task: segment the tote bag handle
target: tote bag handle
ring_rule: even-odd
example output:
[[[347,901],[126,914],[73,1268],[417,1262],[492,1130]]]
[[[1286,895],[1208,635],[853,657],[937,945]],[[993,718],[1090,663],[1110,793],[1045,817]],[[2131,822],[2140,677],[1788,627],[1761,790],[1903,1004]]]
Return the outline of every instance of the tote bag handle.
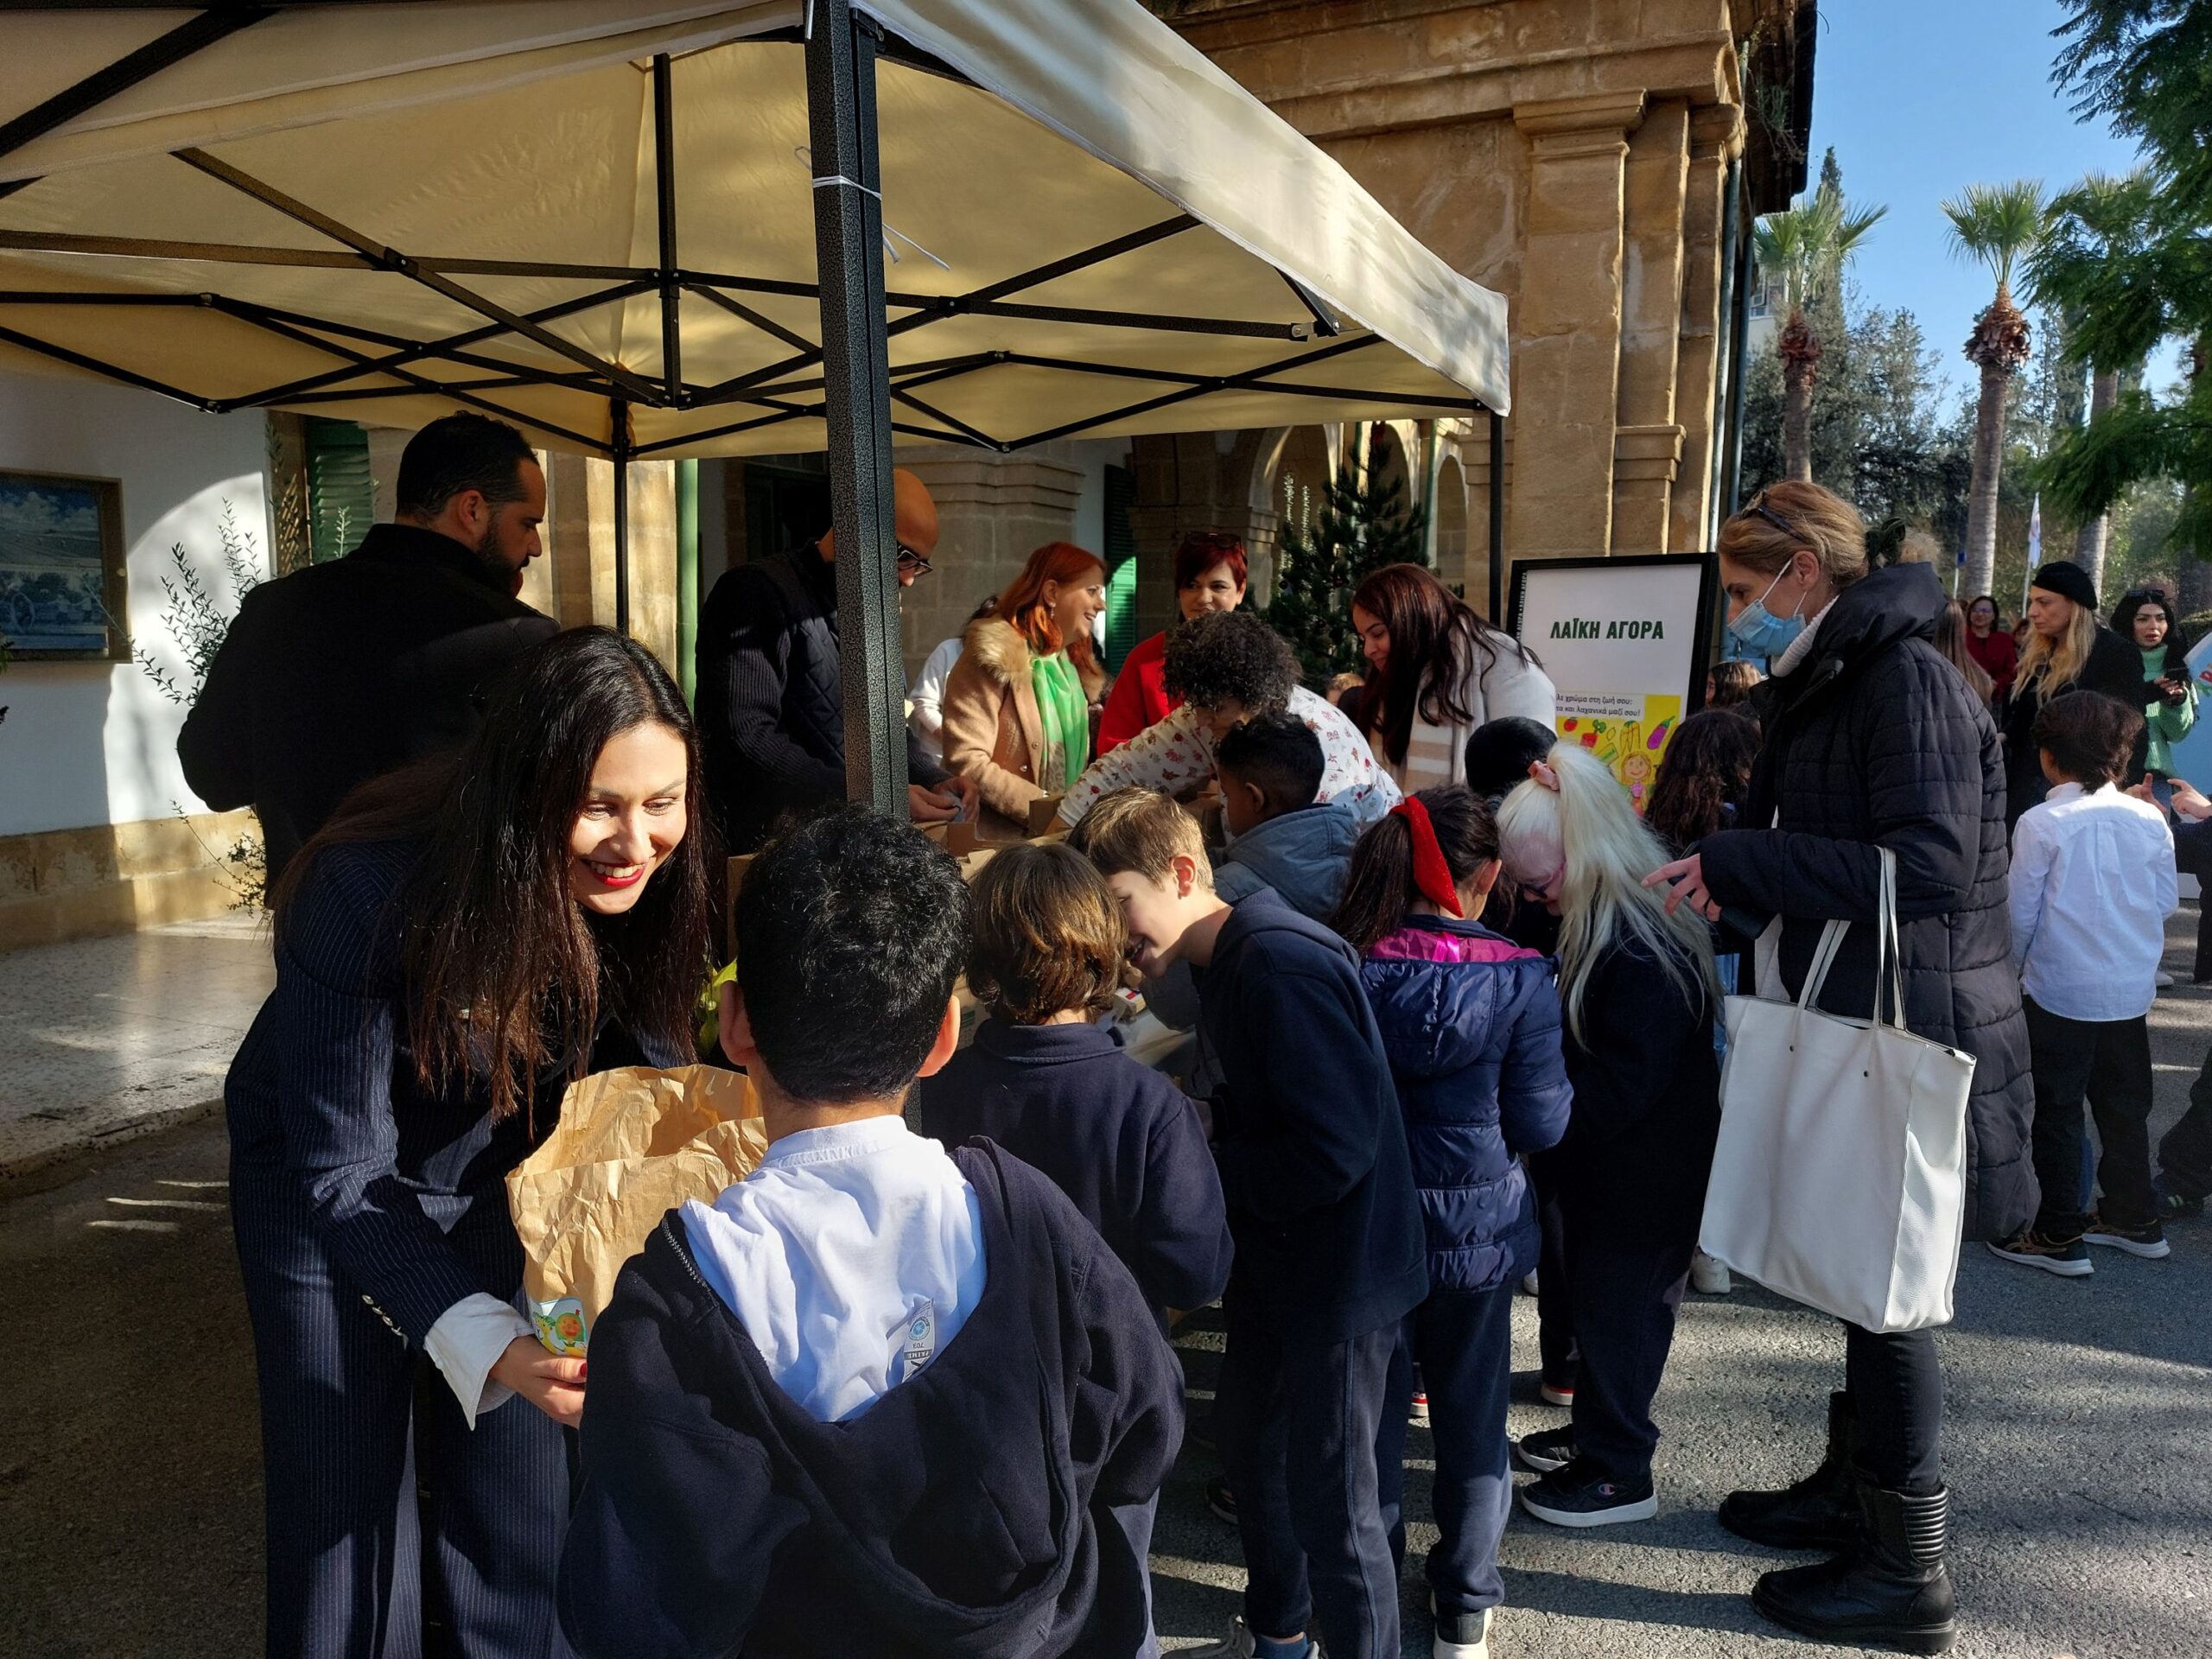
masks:
[[[1906,1030],[1904,1011],[1901,939],[1897,909],[1895,855],[1888,848],[1877,848],[1880,869],[1877,924],[1877,957],[1875,977],[1875,1020],[1900,1031]],[[1826,924],[1796,1005],[1802,1012],[1813,1012],[1851,924],[1837,918]],[[1890,992],[1890,1018],[1883,1020],[1881,1005],[1884,988]]]

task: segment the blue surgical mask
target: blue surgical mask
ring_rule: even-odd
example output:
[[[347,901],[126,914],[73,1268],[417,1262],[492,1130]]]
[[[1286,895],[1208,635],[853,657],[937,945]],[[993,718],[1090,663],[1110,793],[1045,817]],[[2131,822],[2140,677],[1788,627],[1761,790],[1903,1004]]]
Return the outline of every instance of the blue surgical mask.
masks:
[[[1778,572],[1766,591],[1726,623],[1727,631],[1738,642],[1746,656],[1772,658],[1779,657],[1804,630],[1805,623],[1797,612],[1802,608],[1802,595],[1797,607],[1787,618],[1777,617],[1767,609],[1765,601],[1787,570]]]

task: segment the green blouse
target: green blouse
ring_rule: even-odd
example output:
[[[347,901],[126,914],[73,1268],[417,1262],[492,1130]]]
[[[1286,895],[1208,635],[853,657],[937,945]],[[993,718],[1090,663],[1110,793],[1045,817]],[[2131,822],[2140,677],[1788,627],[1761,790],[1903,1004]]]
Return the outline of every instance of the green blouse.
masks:
[[[2170,775],[2171,772],[2171,746],[2187,735],[2193,726],[2200,689],[2193,676],[2184,679],[2188,695],[2180,704],[2170,704],[2155,693],[2148,696],[2145,710],[2148,744],[2145,765],[2149,771]],[[2146,685],[2166,674],[2166,647],[2162,644],[2155,648],[2140,649]]]

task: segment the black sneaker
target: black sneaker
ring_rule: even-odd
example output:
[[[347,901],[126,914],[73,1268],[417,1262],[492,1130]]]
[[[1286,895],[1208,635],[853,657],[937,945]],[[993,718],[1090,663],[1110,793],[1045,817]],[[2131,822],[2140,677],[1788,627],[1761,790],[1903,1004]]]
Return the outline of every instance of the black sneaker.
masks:
[[[1523,1437],[1516,1444],[1515,1450],[1524,1467],[1539,1473],[1547,1474],[1566,1468],[1574,1459],[1575,1452],[1572,1427],[1564,1427],[1534,1433]]]
[[[1656,1514],[1656,1491],[1648,1474],[1634,1484],[1615,1483],[1579,1460],[1520,1490],[1519,1500],[1523,1509],[1534,1517],[1556,1526],[1581,1529],[1648,1520]]]
[[[2163,1260],[2171,1255],[2171,1248],[2164,1236],[2160,1222],[2155,1218],[2137,1228],[2107,1224],[2093,1216],[2083,1235],[2083,1243],[2119,1249],[2141,1259]]]
[[[1218,1518],[1232,1525],[1237,1524],[1238,1514],[1236,1497],[1226,1480],[1217,1480],[1207,1483],[1203,1491],[1206,1507]]]
[[[2006,1260],[2037,1268],[2059,1276],[2075,1277],[2093,1274],[2094,1268],[2082,1239],[2058,1240],[2044,1236],[2031,1227],[2024,1229],[2001,1243],[1992,1242],[1986,1246],[1993,1253]]]
[[[2204,1212],[2205,1199],[2200,1196],[2190,1196],[2176,1192],[2161,1183],[2157,1189],[2157,1215],[2162,1222],[2201,1218]]]

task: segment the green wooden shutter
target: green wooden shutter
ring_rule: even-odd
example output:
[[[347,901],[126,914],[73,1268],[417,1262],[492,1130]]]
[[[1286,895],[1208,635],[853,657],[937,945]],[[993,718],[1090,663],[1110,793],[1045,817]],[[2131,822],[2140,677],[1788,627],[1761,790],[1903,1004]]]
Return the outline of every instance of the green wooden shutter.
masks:
[[[1109,670],[1116,671],[1137,642],[1137,562],[1130,515],[1134,501],[1134,475],[1129,470],[1108,465],[1103,471],[1103,549],[1109,569],[1106,645]]]
[[[373,519],[374,482],[371,475],[369,445],[365,429],[353,422],[309,416],[305,419],[304,449],[307,474],[310,543],[313,563],[324,563],[344,556],[359,545]]]

